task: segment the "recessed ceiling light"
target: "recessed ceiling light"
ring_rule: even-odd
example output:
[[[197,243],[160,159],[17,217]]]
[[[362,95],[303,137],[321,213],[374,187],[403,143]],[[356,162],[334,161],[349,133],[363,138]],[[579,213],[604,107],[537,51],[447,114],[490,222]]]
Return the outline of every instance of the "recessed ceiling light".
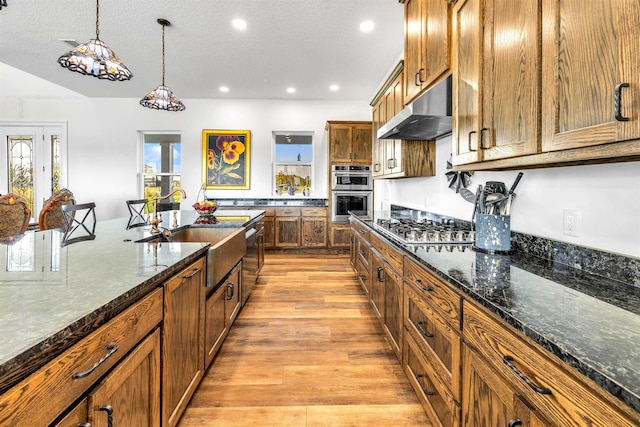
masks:
[[[229,92],[229,88],[226,86],[222,86],[219,88],[220,92],[224,92],[225,93]]]
[[[335,84],[333,84],[330,86],[330,90],[335,92],[339,90],[339,85]]]
[[[233,27],[239,30],[243,30],[247,28],[247,22],[242,19],[233,19],[232,22]]]
[[[370,32],[372,31],[374,27],[374,23],[371,21],[365,21],[360,24],[360,31],[365,32]]]
[[[296,92],[296,89],[292,87],[289,87],[285,90],[289,93],[292,94]]]

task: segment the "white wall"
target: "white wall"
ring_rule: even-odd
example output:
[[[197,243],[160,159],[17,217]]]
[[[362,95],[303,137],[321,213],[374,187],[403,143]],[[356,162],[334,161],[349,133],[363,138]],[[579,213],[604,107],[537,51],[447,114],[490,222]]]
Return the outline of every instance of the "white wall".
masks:
[[[316,160],[312,178],[315,183],[311,197],[327,198],[327,148],[324,128],[327,120],[370,120],[370,107],[367,102],[344,101],[340,102],[316,101],[260,100],[182,99],[187,107],[183,112],[157,111],[141,107],[138,99],[87,98],[0,63],[0,122],[68,122],[68,159],[69,169],[68,186],[79,201],[96,201],[98,219],[106,219],[126,215],[125,199],[139,197],[139,131],[174,131],[182,134],[182,184],[187,193],[187,203],[192,204],[195,200],[202,181],[202,129],[251,130],[250,186],[249,190],[207,190],[208,197],[271,197],[273,192],[272,179],[272,131],[314,131],[314,156]],[[96,80],[96,84],[121,84],[117,82]],[[78,78],[90,78],[78,74]]]
[[[561,167],[526,170],[516,190],[517,196],[511,207],[511,224],[512,230],[582,246],[633,256],[640,257],[640,162]],[[470,220],[473,212],[473,206],[448,187],[446,176],[446,163],[452,150],[452,137],[446,137],[436,142],[436,177],[375,181],[375,201],[378,209],[391,203]],[[507,172],[475,172],[469,189],[475,193],[477,186],[491,180],[504,182],[509,188],[519,171]],[[563,209],[579,210],[579,237],[563,236]]]
[[[201,129],[248,129],[252,131],[251,186],[249,190],[221,190],[207,193],[212,197],[267,197],[271,195],[271,131],[315,131],[315,158],[320,159],[314,172],[316,184],[327,181],[325,120],[370,120],[370,106],[365,102],[347,102],[183,99],[188,109],[179,113],[155,111],[140,107],[137,99],[89,99],[0,63],[0,122],[60,121],[68,123],[69,157],[69,186],[81,201],[96,201],[100,220],[126,215],[124,200],[138,196],[138,130],[168,130],[182,133],[183,155],[182,181],[190,204],[194,201],[201,182]],[[512,230],[640,258],[640,163],[632,162],[612,164],[526,170],[517,190],[518,195],[512,206]],[[451,151],[451,137],[437,141],[437,173],[436,177],[375,181],[376,208],[392,203],[466,219],[471,217],[473,207],[448,187],[445,175],[447,160]],[[503,181],[509,186],[516,176],[515,172],[476,172],[472,178],[471,190],[489,180]],[[564,208],[580,211],[578,237],[563,236],[562,219]],[[312,196],[327,197],[327,189],[323,186]],[[95,84],[120,84],[97,80]]]

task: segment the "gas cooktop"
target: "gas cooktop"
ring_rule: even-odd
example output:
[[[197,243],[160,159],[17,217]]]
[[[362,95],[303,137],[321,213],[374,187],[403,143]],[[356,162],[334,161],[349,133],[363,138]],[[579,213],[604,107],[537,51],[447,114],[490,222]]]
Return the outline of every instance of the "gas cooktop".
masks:
[[[401,243],[409,245],[424,245],[428,251],[431,246],[438,252],[444,247],[448,251],[455,249],[462,251],[475,242],[475,232],[468,227],[458,224],[452,219],[443,219],[435,220],[429,219],[393,218],[385,219],[379,217],[373,225],[375,229],[400,241]]]

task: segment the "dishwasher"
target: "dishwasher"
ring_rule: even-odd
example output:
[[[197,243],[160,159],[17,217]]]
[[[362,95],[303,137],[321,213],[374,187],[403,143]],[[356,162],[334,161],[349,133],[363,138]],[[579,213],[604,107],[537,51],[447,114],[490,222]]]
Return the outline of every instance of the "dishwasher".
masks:
[[[246,253],[243,259],[241,294],[242,302],[243,307],[250,295],[251,291],[257,280],[260,271],[264,263],[264,225],[261,219],[247,226],[245,231],[246,245]]]

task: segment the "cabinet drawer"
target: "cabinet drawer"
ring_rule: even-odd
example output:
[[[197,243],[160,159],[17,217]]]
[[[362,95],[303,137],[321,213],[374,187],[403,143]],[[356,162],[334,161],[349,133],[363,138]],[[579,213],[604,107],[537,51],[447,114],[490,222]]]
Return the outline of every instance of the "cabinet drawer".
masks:
[[[431,306],[439,310],[443,316],[455,330],[460,330],[461,322],[461,310],[462,298],[446,284],[435,277],[414,261],[405,256],[404,269],[404,279],[408,282],[414,285],[414,289],[418,290],[421,295],[428,300]]]
[[[0,425],[48,425],[64,410],[83,394],[121,359],[163,319],[163,293],[161,289],[157,289],[54,359],[0,397]]]
[[[422,405],[431,421],[433,426],[454,427],[459,427],[461,424],[461,407],[449,393],[446,386],[441,383],[419,350],[419,346],[415,342],[410,336],[405,336],[403,351],[404,351],[404,370]]]
[[[638,419],[630,421],[608,403],[605,394],[597,395],[598,386],[594,384],[590,385],[583,383],[588,378],[581,379],[561,361],[553,360],[553,355],[543,353],[536,343],[529,343],[526,337],[522,337],[504,322],[495,318],[483,309],[465,301],[463,332],[465,342],[483,357],[490,366],[505,377],[517,392],[538,412],[544,415],[551,423],[561,426],[638,426]]]
[[[326,217],[326,208],[302,208],[301,213],[302,217]]]
[[[370,295],[370,284],[371,282],[370,277],[370,273],[367,268],[363,265],[362,259],[358,258],[356,266],[356,272],[361,286],[366,295]]]
[[[402,253],[394,248],[388,243],[384,240],[380,238],[375,234],[372,233],[370,236],[370,241],[372,246],[381,254],[384,259],[396,272],[401,273],[403,270],[403,257]]]
[[[265,213],[264,216],[267,217],[271,217],[275,216],[275,212],[274,208],[264,208]]]
[[[369,240],[370,235],[369,228],[367,227],[363,224],[355,220],[351,220],[351,227],[354,231],[355,229],[355,234],[356,234],[363,237],[364,239]]]
[[[360,237],[356,236],[357,242],[357,248],[358,252],[357,256],[365,267],[370,272],[371,253],[371,249],[367,241]]]
[[[276,216],[281,217],[281,216],[288,217],[299,217],[301,214],[301,208],[279,208],[275,210],[275,212]]]
[[[459,402],[461,398],[461,339],[459,333],[450,327],[449,323],[435,310],[430,306],[419,290],[414,289],[413,285],[404,283],[405,295],[404,324],[406,329],[423,351],[425,358],[431,362],[434,372]]]

